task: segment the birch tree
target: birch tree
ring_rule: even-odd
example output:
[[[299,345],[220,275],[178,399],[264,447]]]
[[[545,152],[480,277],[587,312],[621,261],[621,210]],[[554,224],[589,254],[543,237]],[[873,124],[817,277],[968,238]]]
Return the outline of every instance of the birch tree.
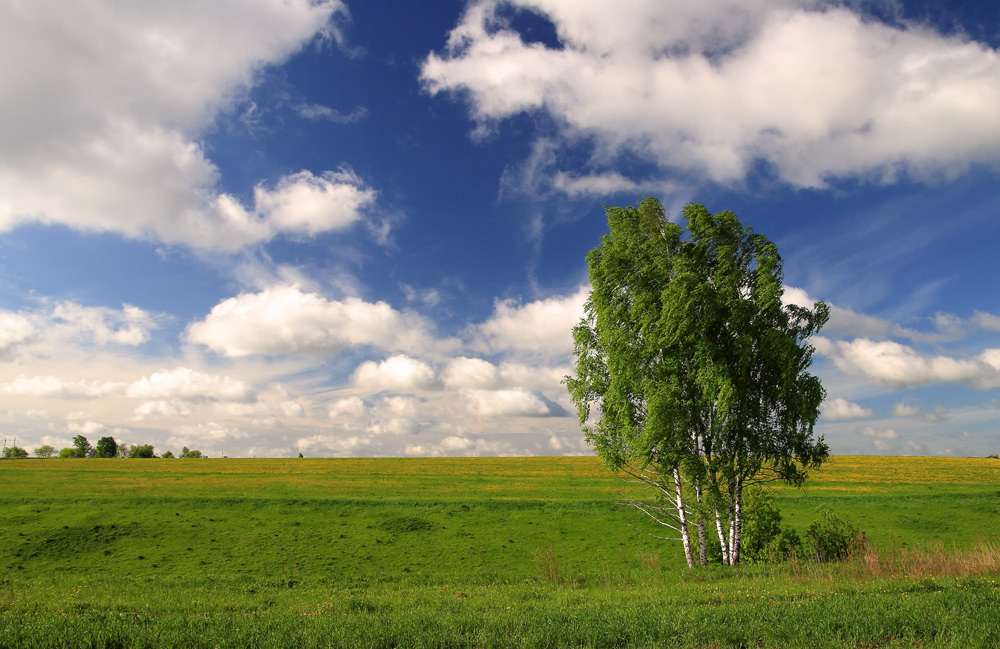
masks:
[[[576,376],[565,379],[588,440],[610,468],[649,488],[655,499],[630,498],[624,503],[642,512],[665,531],[659,538],[681,541],[688,566],[706,562],[708,537],[716,537],[725,564],[738,564],[742,522],[742,492],[748,485],[776,480],[801,485],[809,469],[820,465],[829,452],[825,442],[812,436],[824,392],[818,379],[807,372],[813,350],[805,341],[828,320],[828,308],[819,302],[811,309],[782,304],[782,263],[773,243],[741,224],[730,211],[713,215],[700,205],[685,206],[686,229],[667,220],[659,202],[648,197],[635,208],[608,207],[609,232],[587,257],[592,287],[581,322],[574,329]]]

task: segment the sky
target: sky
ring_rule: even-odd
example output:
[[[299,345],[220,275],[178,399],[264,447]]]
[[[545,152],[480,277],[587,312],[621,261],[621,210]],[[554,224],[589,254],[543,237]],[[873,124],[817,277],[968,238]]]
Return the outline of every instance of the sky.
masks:
[[[828,392],[816,430],[837,454],[980,456],[1000,452],[1000,109],[1000,4],[970,0],[754,0],[695,3],[684,0],[442,0],[433,2],[332,0],[0,1],[0,157],[0,426],[6,445],[67,447],[76,435],[153,445],[159,453],[194,447],[213,457],[551,455],[591,454],[561,379],[573,371],[571,334],[589,290],[585,256],[607,231],[604,205],[626,206],[655,195],[675,221],[689,201],[728,211],[776,243],[783,259],[786,301],[830,304],[831,321],[814,339],[814,369]]]

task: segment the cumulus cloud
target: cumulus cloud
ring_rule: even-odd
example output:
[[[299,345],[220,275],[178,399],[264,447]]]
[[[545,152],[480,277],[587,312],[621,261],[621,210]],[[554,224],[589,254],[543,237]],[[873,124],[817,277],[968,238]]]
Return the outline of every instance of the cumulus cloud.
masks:
[[[118,2],[102,1],[66,5],[40,2],[9,4],[0,10],[0,57],[20,63],[0,69],[0,84],[6,90],[0,98],[0,195],[0,231],[27,221],[63,224],[77,229],[113,231],[134,238],[148,238],[200,248],[231,250],[285,233],[308,235],[342,228],[357,220],[374,199],[374,192],[349,170],[332,171],[315,176],[306,170],[281,178],[271,190],[260,184],[254,192],[255,204],[249,207],[219,188],[219,169],[207,158],[199,138],[253,83],[262,67],[282,62],[315,37],[337,37],[333,15],[347,12],[339,0],[262,0],[216,4],[183,0],[169,3],[130,3],[126,10]]]
[[[358,366],[352,375],[351,380],[357,386],[377,391],[384,390],[402,392],[409,392],[432,389],[436,386],[437,381],[435,372],[429,364],[403,355],[396,355],[378,363],[367,361]]]
[[[10,351],[30,340],[36,335],[36,331],[31,321],[23,315],[9,312],[0,311],[0,353],[5,353]]]
[[[357,419],[363,417],[367,411],[367,407],[364,401],[358,397],[347,397],[335,401],[328,406],[328,418],[333,419],[343,417],[347,417]]]
[[[548,400],[540,392],[519,388],[502,390],[478,390],[474,389],[462,391],[460,398],[464,401],[469,412],[475,415],[487,417],[504,416],[519,416],[540,417],[564,414],[560,408]]]
[[[256,399],[256,392],[244,382],[230,377],[208,374],[184,367],[178,367],[171,370],[161,370],[143,377],[127,388],[126,395],[131,398],[152,400],[161,399],[179,399],[191,402],[218,401],[223,402],[249,402]]]
[[[451,343],[433,340],[424,319],[416,315],[399,312],[384,302],[371,303],[352,297],[341,301],[329,300],[318,294],[303,291],[299,286],[279,286],[256,293],[245,293],[225,300],[216,305],[204,320],[191,324],[187,331],[187,339],[227,356],[272,355],[318,353],[335,353],[346,347],[372,347],[393,351],[425,351]]]
[[[903,402],[895,403],[892,409],[892,415],[898,417],[915,417],[921,414],[920,408],[915,405]]]
[[[74,337],[89,337],[96,343],[101,345],[111,343],[123,345],[135,346],[147,341],[150,336],[150,331],[158,328],[155,318],[148,312],[132,305],[123,304],[120,311],[105,307],[87,307],[71,302],[63,302],[55,305],[51,313],[51,321],[69,330]]]
[[[499,387],[502,380],[501,372],[497,366],[483,359],[466,357],[462,356],[449,361],[443,372],[442,378],[445,385],[450,388],[470,388],[489,389]]]
[[[496,302],[492,316],[485,322],[475,327],[479,346],[495,351],[505,351],[524,352],[548,356],[563,356],[572,352],[572,328],[578,324],[583,315],[585,302],[589,294],[589,288],[584,286],[571,295],[553,297],[522,304],[509,300]]]
[[[69,381],[53,376],[31,376],[19,375],[12,381],[2,385],[0,389],[5,394],[26,397],[40,397],[64,399],[94,399],[122,389],[123,384],[107,381]]]
[[[858,336],[870,338],[903,337],[918,343],[937,343],[958,340],[964,336],[965,322],[960,318],[951,314],[939,312],[926,320],[931,324],[932,330],[921,330],[910,328],[880,317],[859,313],[848,307],[842,307],[827,301],[827,305],[830,309],[830,319],[823,329],[824,334]],[[812,308],[816,301],[804,289],[785,286],[782,299],[783,303]]]
[[[836,397],[825,401],[822,406],[822,414],[823,418],[832,421],[864,418],[871,417],[873,413],[870,408],[865,408],[856,403],[848,401],[840,397]]]
[[[989,46],[940,34],[920,25],[890,26],[828,3],[788,0],[766,3],[630,0],[626,5],[548,0],[484,0],[472,3],[450,35],[445,52],[428,55],[420,76],[429,93],[454,92],[466,99],[481,134],[495,123],[518,114],[542,111],[552,116],[565,141],[576,143],[587,137],[594,145],[595,174],[609,191],[627,187],[629,179],[606,176],[618,155],[643,155],[668,174],[680,170],[724,182],[741,181],[755,162],[762,160],[783,180],[796,186],[821,187],[834,178],[869,173],[888,183],[902,171],[917,175],[957,172],[976,162],[995,163],[1000,155],[1000,122],[994,109],[1000,102],[1000,60]],[[559,48],[525,40],[505,17],[511,12],[530,11],[551,21],[561,42]],[[571,193],[588,187],[567,181],[564,188]]]
[[[897,387],[913,386],[934,383],[962,383],[983,389],[987,389],[1000,386],[1000,349],[988,349],[973,358],[953,358],[948,356],[924,354],[911,347],[889,340],[875,341],[862,337],[851,341],[832,341],[824,337],[814,337],[813,343],[818,353],[830,358],[836,367],[844,373],[871,381]]]

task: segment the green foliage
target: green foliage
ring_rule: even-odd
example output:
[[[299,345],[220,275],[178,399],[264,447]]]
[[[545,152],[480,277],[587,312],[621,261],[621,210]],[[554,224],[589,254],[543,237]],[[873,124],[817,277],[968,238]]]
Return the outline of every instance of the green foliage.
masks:
[[[28,457],[28,451],[21,447],[15,446],[3,447],[3,458],[8,459],[23,459]]]
[[[800,486],[810,468],[817,467],[828,457],[828,446],[812,434],[825,393],[818,378],[808,373],[814,349],[805,341],[829,319],[829,309],[821,302],[810,309],[782,303],[782,263],[774,243],[740,223],[732,212],[711,213],[701,205],[685,206],[686,228],[668,221],[658,200],[646,197],[636,208],[606,207],[610,231],[587,257],[592,288],[582,321],[573,329],[577,374],[565,380],[589,443],[612,470],[666,479],[655,488],[675,490],[669,479],[678,470],[738,527],[742,486],[772,480]]]
[[[192,449],[187,448],[189,447],[184,446],[179,456],[181,458],[201,458],[204,456],[200,450]]]
[[[846,519],[837,515],[830,507],[821,506],[817,510],[820,515],[820,519],[810,525],[806,533],[806,537],[816,560],[823,562],[840,561],[846,560],[855,551],[864,547],[866,540],[865,534],[855,525]]]
[[[64,459],[82,457],[78,453],[78,449],[74,447],[66,447],[59,451],[58,457]]]
[[[154,458],[156,457],[153,445],[149,444],[144,444],[136,445],[134,444],[129,447],[128,456],[130,458]]]
[[[34,452],[35,456],[42,459],[50,458],[57,455],[57,451],[53,446],[49,445],[42,445],[35,449]]]
[[[118,450],[118,446],[113,437],[107,436],[99,439],[97,443],[94,456],[100,458],[113,458],[117,457]]]
[[[803,542],[795,530],[781,525],[782,517],[775,500],[773,492],[758,488],[753,488],[744,492],[743,504],[744,510],[744,520],[742,530],[742,558],[751,563],[770,563],[783,561],[793,555],[801,557],[803,553]],[[717,548],[713,554],[718,558],[720,553]]]
[[[89,458],[94,456],[95,450],[85,436],[78,435],[73,438],[73,447],[75,450],[75,457],[82,458]]]
[[[174,458],[174,456],[172,452],[168,450],[168,451],[163,452],[160,457],[166,459],[170,459]]]

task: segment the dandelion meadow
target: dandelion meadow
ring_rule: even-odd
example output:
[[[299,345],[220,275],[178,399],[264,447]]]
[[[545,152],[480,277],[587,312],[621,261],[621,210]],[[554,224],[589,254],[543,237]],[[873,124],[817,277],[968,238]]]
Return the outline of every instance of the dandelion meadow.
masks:
[[[634,512],[616,504],[627,484],[607,473],[596,458],[65,460],[0,461],[0,556],[4,569],[0,598],[0,647],[738,647],[990,647],[1000,645],[1000,460],[837,456],[812,476],[805,490],[776,489],[783,522],[804,533],[822,505],[849,519],[864,531],[870,544],[843,563],[819,564],[807,560],[688,570],[677,546],[643,534]]]

